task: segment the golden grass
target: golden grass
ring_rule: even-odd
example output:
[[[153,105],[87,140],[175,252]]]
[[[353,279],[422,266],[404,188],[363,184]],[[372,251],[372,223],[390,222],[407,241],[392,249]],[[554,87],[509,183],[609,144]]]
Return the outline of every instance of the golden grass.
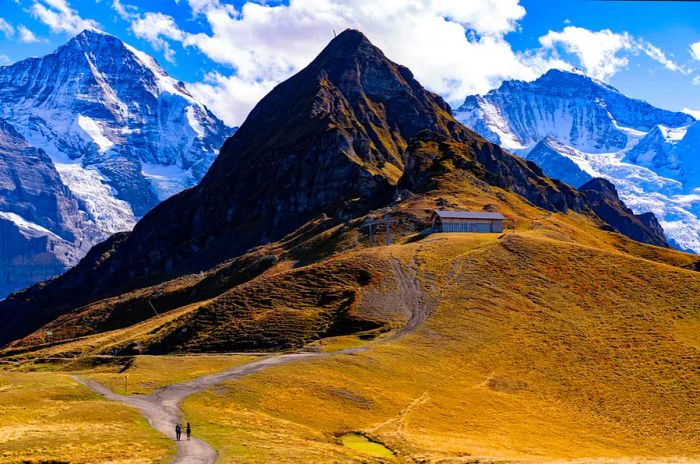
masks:
[[[339,355],[278,366],[185,400],[184,408],[204,437],[219,447],[222,462],[317,462],[335,462],[348,458],[348,450],[338,445],[337,436],[357,430],[395,450],[398,460],[452,461],[473,459],[527,461],[694,461],[700,459],[700,378],[697,374],[700,358],[693,333],[700,321],[700,280],[696,273],[624,254],[612,243],[606,250],[573,244],[529,232],[501,237],[466,234],[437,234],[414,244],[381,248],[378,253],[393,256],[414,272],[426,291],[439,302],[434,315],[414,332],[400,339],[351,355]]]
[[[23,462],[49,462],[135,464],[168,463],[175,451],[174,442],[154,431],[137,411],[105,400],[76,382],[67,375],[55,373],[20,373],[0,371],[0,462],[6,463]]]
[[[244,364],[257,358],[257,356],[243,355],[168,355],[164,356],[136,356],[132,358],[124,365],[116,365],[81,373],[86,377],[97,381],[107,386],[115,392],[121,394],[148,394],[159,388],[217,372]]]
[[[324,338],[308,345],[305,349],[312,351],[331,352],[343,350],[351,348],[355,348],[367,345],[377,334],[374,330],[366,333]]]
[[[120,349],[125,346],[143,344],[161,336],[160,332],[179,317],[185,316],[207,302],[203,301],[176,309],[125,328],[72,339],[56,345],[40,345],[15,355],[8,358],[19,361],[18,365],[22,369],[32,369],[32,362],[48,359],[54,361],[56,368],[72,370],[73,364],[78,370],[85,357],[108,353],[113,349]],[[41,365],[41,369],[47,369],[46,365]]]
[[[425,238],[396,234],[399,244],[369,250],[358,228],[338,226],[284,249],[274,244],[280,262],[263,275],[207,301],[191,304],[129,327],[13,355],[18,370],[81,370],[112,347],[156,346],[194,321],[201,326],[192,346],[207,349],[236,334],[236,341],[254,333],[269,348],[288,337],[285,347],[326,334],[337,314],[348,314],[352,320],[383,322],[371,335],[407,322],[391,267],[396,260],[437,306],[429,320],[398,340],[385,333],[370,341],[360,333],[328,337],[311,343],[308,348],[330,356],[280,365],[186,399],[183,410],[198,434],[220,451],[220,462],[477,462],[700,462],[700,276],[682,267],[697,260],[696,256],[636,243],[622,236],[605,232],[588,216],[547,212],[532,206],[516,195],[456,176],[439,189],[440,204],[467,210],[494,208],[504,213],[517,232],[501,234],[436,234]],[[124,374],[129,372],[131,392],[143,392],[247,361],[246,357],[137,357],[127,371],[119,362],[91,369],[87,374],[122,392]],[[357,431],[396,452],[394,458],[375,458],[341,445],[339,436]],[[395,216],[424,216],[439,203],[435,196],[414,197],[395,206]],[[364,346],[368,349],[352,354],[332,354],[343,349]]]

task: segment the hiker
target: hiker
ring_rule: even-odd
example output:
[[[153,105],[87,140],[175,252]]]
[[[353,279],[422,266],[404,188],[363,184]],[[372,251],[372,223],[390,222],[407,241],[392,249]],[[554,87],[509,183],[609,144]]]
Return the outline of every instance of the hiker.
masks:
[[[175,429],[176,433],[176,437],[177,441],[180,441],[182,429],[181,424],[178,422],[176,425]]]
[[[186,433],[187,439],[189,442],[191,435],[191,426],[189,422],[187,422],[186,427]]]

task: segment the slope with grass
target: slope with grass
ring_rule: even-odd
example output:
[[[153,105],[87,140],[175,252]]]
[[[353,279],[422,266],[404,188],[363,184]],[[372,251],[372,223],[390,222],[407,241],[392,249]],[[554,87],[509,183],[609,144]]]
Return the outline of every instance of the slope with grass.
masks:
[[[595,187],[581,192],[564,183],[545,176],[538,166],[508,153],[456,122],[444,100],[420,86],[408,69],[391,61],[359,31],[346,30],[335,38],[308,66],[274,89],[258,103],[240,129],[223,145],[220,156],[199,185],[170,198],[148,213],[129,234],[121,234],[94,248],[76,267],[62,276],[13,295],[0,303],[0,316],[7,322],[0,327],[0,344],[10,343],[87,304],[209,270],[229,260],[239,259],[253,248],[297,235],[286,244],[293,247],[333,227],[339,238],[368,215],[393,206],[394,200],[433,190],[437,180],[455,171],[484,193],[491,187],[520,195],[534,205],[551,212],[575,212],[598,221],[598,225],[653,245],[668,246],[653,218],[635,216],[611,190],[596,195]],[[120,319],[98,320],[94,332],[140,322],[152,310],[148,301],[141,300],[120,312]],[[203,295],[216,296],[234,285],[213,286],[180,292],[180,300],[165,302],[171,307],[201,300]],[[251,278],[276,263],[272,262],[241,263]],[[425,227],[425,212],[410,218],[414,232]]]
[[[264,371],[186,400],[183,409],[198,425],[203,436],[220,450],[223,462],[336,462],[346,454],[335,438],[346,432],[359,431],[395,451],[398,459],[410,462],[461,462],[462,458],[524,461],[567,460],[700,460],[699,352],[685,327],[697,326],[700,283],[696,273],[616,252],[553,240],[534,232],[496,237],[476,237],[465,234],[436,235],[417,243],[383,248],[380,253],[392,256],[414,271],[423,288],[439,302],[432,316],[411,334],[361,352],[299,362]]]
[[[0,463],[81,463],[88,464],[96,462],[130,464],[167,463],[174,454],[175,448],[171,441],[156,433],[138,412],[112,402],[107,401],[62,373],[32,372],[34,373],[0,371]]]
[[[389,61],[358,32],[342,33],[306,71],[276,89],[228,144],[216,166],[237,167],[264,155],[284,183],[279,193],[266,180],[245,196],[233,169],[211,174],[202,186],[165,203],[135,229],[134,235],[116,237],[70,274],[17,296],[0,309],[27,319],[36,330],[6,346],[0,356],[14,370],[37,368],[38,361],[56,370],[85,369],[107,359],[114,362],[105,376],[97,366],[88,375],[117,389],[122,362],[136,355],[134,369],[141,372],[138,389],[153,396],[175,392],[175,406],[185,392],[203,392],[185,399],[182,410],[224,462],[418,462],[521,461],[700,460],[700,353],[695,332],[700,324],[700,266],[697,256],[631,240],[630,236],[656,245],[666,245],[652,218],[633,216],[607,184],[597,181],[582,192],[543,175],[537,166],[500,150],[456,123],[438,98],[421,89],[406,70]],[[422,234],[434,208],[502,212],[507,219],[507,234]],[[195,372],[208,372],[251,359],[188,359],[180,368],[158,373],[159,364],[139,355],[236,350],[275,353],[270,357],[294,362],[246,364],[223,373],[193,380]],[[310,97],[280,107],[305,131],[269,132],[269,152],[257,153],[255,123],[272,114],[277,97],[296,93]],[[391,246],[371,247],[366,223],[389,214],[394,220]],[[390,450],[393,457],[376,457],[342,446],[339,437],[354,432]],[[312,165],[322,155],[338,169],[315,174],[296,171]],[[53,301],[57,295],[87,287],[93,292],[69,301]],[[273,231],[272,243],[246,242],[254,231]],[[278,205],[279,194],[299,188],[288,209]],[[176,232],[150,256],[148,247],[170,232]],[[181,224],[190,212],[198,222],[193,230]],[[116,280],[132,278],[134,289],[126,290]],[[184,380],[186,384],[150,392],[155,387]],[[185,269],[205,264],[207,269],[189,275]],[[171,272],[161,261],[172,252]],[[239,223],[226,212],[246,213]],[[158,419],[176,417],[177,407]],[[174,358],[165,358],[161,366],[172,366]],[[311,122],[302,116],[314,109]]]

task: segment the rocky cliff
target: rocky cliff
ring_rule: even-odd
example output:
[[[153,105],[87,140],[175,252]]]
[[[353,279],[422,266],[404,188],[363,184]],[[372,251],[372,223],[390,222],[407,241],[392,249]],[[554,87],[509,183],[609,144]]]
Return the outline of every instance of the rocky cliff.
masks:
[[[44,190],[36,195],[15,186],[12,194],[5,192],[6,204],[0,204],[0,212],[14,212],[24,221],[38,224],[68,242],[62,255],[58,249],[48,250],[54,261],[74,266],[90,247],[114,233],[131,229],[137,220],[160,201],[199,182],[215,158],[222,143],[233,131],[228,128],[191,95],[184,85],[171,77],[150,57],[108,34],[87,29],[47,56],[28,59],[0,68],[0,116],[33,147],[41,149],[43,154],[23,162],[14,156],[12,171],[20,176],[35,177],[34,184]],[[32,262],[31,254],[15,254],[9,245],[0,256],[0,274],[10,274],[12,261]],[[0,140],[0,148],[7,152],[15,151],[11,140]],[[38,268],[30,272],[48,278],[50,266],[43,271]],[[2,166],[1,175],[10,175],[10,169]],[[64,201],[56,198],[70,198],[71,207]],[[9,290],[22,288],[19,282]],[[24,279],[24,284],[37,282]],[[49,243],[54,239],[45,234]],[[0,291],[0,299],[7,293]]]
[[[88,250],[91,244],[83,239],[87,237],[98,238],[100,233],[87,221],[81,212],[79,202],[63,182],[48,156],[43,150],[32,147],[13,126],[0,118],[0,230],[0,297],[14,290],[26,287],[36,282],[49,278],[76,263],[79,254]]]
[[[318,216],[331,224],[340,224],[392,203],[400,191],[425,192],[441,180],[444,170],[461,170],[475,184],[492,185],[517,193],[535,205],[556,212],[576,211],[600,221],[586,195],[565,183],[547,178],[535,164],[510,154],[461,125],[452,116],[449,106],[438,96],[424,89],[407,69],[390,61],[358,31],[348,30],[337,36],[309,66],[275,88],[257,105],[236,134],[226,141],[217,160],[199,185],[170,198],[153,209],[137,224],[132,233],[110,243],[103,252],[93,250],[77,267],[59,278],[14,295],[0,305],[0,315],[21,314],[11,325],[0,328],[0,342],[16,338],[38,327],[37,322],[50,312],[52,318],[94,299],[186,274],[209,269],[256,246],[279,240]],[[53,296],[70,293],[72,298],[53,301]],[[629,214],[622,204],[615,210],[621,215]],[[654,237],[660,244],[664,237]]]

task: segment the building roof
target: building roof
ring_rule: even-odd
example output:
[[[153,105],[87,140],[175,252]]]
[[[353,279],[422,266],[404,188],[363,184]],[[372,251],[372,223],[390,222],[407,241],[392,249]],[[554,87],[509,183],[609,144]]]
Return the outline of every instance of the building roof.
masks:
[[[435,213],[442,219],[478,219],[499,220],[503,220],[507,219],[500,213],[494,212],[479,212],[457,211],[448,211],[436,210]]]

